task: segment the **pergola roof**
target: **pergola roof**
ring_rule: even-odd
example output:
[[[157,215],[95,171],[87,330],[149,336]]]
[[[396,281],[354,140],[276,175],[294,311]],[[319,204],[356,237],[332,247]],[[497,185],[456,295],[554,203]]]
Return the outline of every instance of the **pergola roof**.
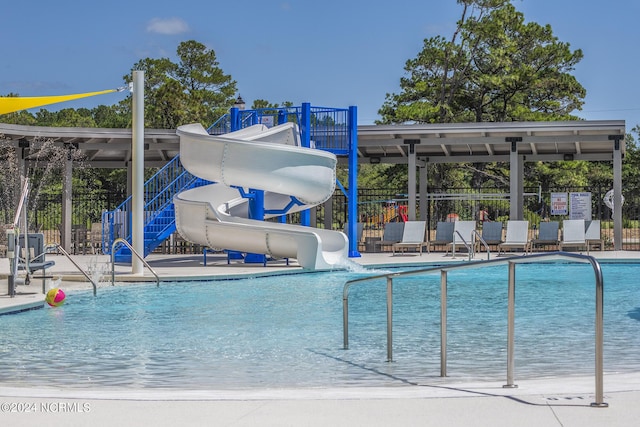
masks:
[[[580,160],[612,160],[615,140],[625,140],[625,122],[621,120],[609,121],[519,122],[398,125],[376,125],[358,126],[358,148],[360,157],[368,158],[370,162],[406,163],[412,144],[418,158],[433,163],[508,161],[513,141],[517,144],[518,154],[524,155],[527,161],[545,160],[550,161],[571,159]],[[620,147],[624,155],[624,143]]]
[[[94,167],[101,168],[124,168],[131,158],[132,129],[94,128],[44,127],[7,124],[0,123],[0,141],[8,140],[18,147],[21,141],[27,141],[33,149],[34,142],[48,140],[52,140],[54,144],[62,147],[71,146],[78,148],[86,157],[88,162]],[[154,129],[145,129],[144,142],[145,166],[162,166],[174,157],[179,154],[179,139],[174,130]]]
[[[435,163],[508,161],[512,143],[516,143],[518,153],[525,156],[526,161],[544,160],[549,161],[573,159],[578,160],[612,160],[615,141],[623,141],[626,132],[624,120],[603,121],[525,122],[436,124],[394,125],[368,125],[358,126],[358,154],[360,163],[406,163],[412,146],[419,161]],[[131,158],[131,129],[46,127],[5,124],[0,123],[0,139],[18,146],[26,140],[35,149],[34,141],[51,140],[57,145],[77,147],[94,167],[107,168],[123,168]],[[161,166],[179,154],[179,139],[173,130],[145,129],[145,166]],[[620,148],[624,156],[624,143]]]

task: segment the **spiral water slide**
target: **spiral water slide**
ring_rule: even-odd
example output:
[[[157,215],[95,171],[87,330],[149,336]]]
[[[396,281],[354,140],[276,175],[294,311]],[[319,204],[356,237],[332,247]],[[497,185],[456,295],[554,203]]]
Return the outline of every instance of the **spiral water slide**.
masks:
[[[335,155],[325,151],[302,147],[296,124],[287,123],[270,128],[263,125],[256,125],[221,136],[209,135],[199,123],[180,126],[176,131],[180,139],[180,158],[183,165],[191,174],[216,183],[187,190],[174,197],[177,231],[188,241],[214,248],[265,255],[275,258],[295,258],[301,267],[312,270],[331,269],[343,264],[348,256],[348,240],[345,233],[277,222],[249,219],[249,200],[241,196],[252,190],[263,190],[265,219],[276,216],[283,212],[298,212],[324,202],[332,196],[335,188],[335,170],[337,161]]]

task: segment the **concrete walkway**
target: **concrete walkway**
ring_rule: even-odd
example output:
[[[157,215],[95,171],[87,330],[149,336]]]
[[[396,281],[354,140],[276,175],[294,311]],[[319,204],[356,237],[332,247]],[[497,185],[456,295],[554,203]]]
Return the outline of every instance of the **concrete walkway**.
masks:
[[[519,381],[518,388],[502,388],[503,382],[439,382],[433,385],[374,388],[352,387],[301,389],[201,390],[167,390],[41,389],[0,387],[0,421],[7,426],[56,425],[72,426],[187,425],[255,426],[475,426],[636,426],[640,417],[640,373],[627,374],[605,373],[604,384],[606,408],[596,408],[589,406],[594,400],[594,377],[555,378]],[[295,262],[287,266],[284,261],[272,262],[266,266],[236,262],[228,263],[222,254],[209,254],[205,267],[202,255],[152,255],[146,260],[163,280],[225,278],[302,272]],[[0,311],[22,304],[44,304],[41,281],[35,279],[30,286],[19,285],[16,298],[6,297],[8,264],[5,258],[0,263]],[[417,265],[422,262],[451,262],[451,257],[440,253],[417,255],[392,256],[388,253],[367,254],[353,260],[363,265],[380,266],[392,264]],[[57,262],[49,272],[55,283],[62,287],[92,288],[67,258],[53,255],[47,258]],[[84,255],[73,258],[86,271],[102,271],[110,279],[99,286],[111,286],[109,257]],[[131,266],[115,265],[116,284],[155,280],[151,272],[145,271],[143,277],[131,274]],[[640,259],[640,252],[591,252],[598,259]],[[466,257],[458,255],[454,261],[464,262]]]

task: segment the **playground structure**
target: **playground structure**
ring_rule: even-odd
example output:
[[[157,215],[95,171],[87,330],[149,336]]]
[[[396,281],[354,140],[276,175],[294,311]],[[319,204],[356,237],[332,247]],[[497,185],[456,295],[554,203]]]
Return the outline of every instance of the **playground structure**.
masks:
[[[174,197],[177,230],[186,240],[213,248],[219,248],[252,254],[262,261],[265,255],[274,258],[296,258],[302,267],[308,269],[327,269],[342,264],[348,255],[348,239],[342,232],[262,220],[304,210],[328,200],[334,193],[336,156],[325,151],[301,147],[297,125],[289,122],[270,129],[260,123],[222,136],[210,136],[199,123],[179,127],[181,162],[190,173],[214,183],[183,191]],[[243,188],[250,188],[248,195]]]
[[[349,197],[349,217],[357,218],[356,153],[356,108],[343,109],[303,106],[277,109],[247,110],[231,109],[230,113],[206,130],[196,126],[182,127],[179,134],[181,139],[181,155],[177,156],[144,184],[144,257],[150,253],[177,230],[188,241],[212,248],[227,251],[232,258],[244,258],[246,262],[264,262],[271,257],[297,258],[302,267],[313,269],[330,268],[345,256],[359,257],[355,226],[347,230],[348,239],[345,244],[344,234],[311,227],[309,208],[330,198],[336,186]],[[113,210],[103,213],[102,251],[110,255],[113,242],[120,237],[131,241],[132,197]],[[335,179],[336,155],[349,157],[349,180],[348,191]],[[294,224],[276,224],[272,221],[260,224],[261,232],[245,236],[246,229],[255,231],[258,221],[276,216],[283,222],[285,214],[297,213],[302,229]],[[114,254],[116,262],[131,262],[131,250],[121,245]],[[323,175],[330,170],[330,179],[323,178],[319,197],[312,181],[321,169]],[[202,232],[205,219],[216,223],[220,237]],[[280,243],[278,248],[272,241],[278,233],[287,228],[288,243]],[[231,135],[235,143],[217,145],[227,147],[221,152],[214,148],[216,142],[228,141]],[[313,159],[330,159],[331,167],[317,165]],[[198,231],[191,228],[192,223],[185,214],[198,218]],[[217,173],[209,169],[216,159],[223,161]],[[289,161],[300,156],[306,159],[292,168]],[[193,148],[183,161],[183,144]],[[225,191],[221,186],[211,187],[212,181],[228,184]],[[267,169],[286,159],[276,172]],[[226,233],[233,228],[242,229],[243,233]],[[256,245],[253,240],[258,236],[263,243]],[[213,156],[207,160],[201,149]],[[234,163],[234,169],[228,168],[230,162]],[[305,238],[312,243],[301,243]]]

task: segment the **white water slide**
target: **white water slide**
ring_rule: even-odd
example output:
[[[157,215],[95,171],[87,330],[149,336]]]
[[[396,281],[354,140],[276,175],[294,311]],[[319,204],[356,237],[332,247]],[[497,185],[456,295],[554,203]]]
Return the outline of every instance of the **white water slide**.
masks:
[[[336,157],[331,153],[301,146],[297,126],[291,122],[270,128],[256,125],[221,136],[212,136],[199,124],[191,124],[178,127],[177,133],[180,138],[180,159],[184,167],[196,176],[216,183],[187,190],[174,197],[177,231],[188,241],[214,248],[266,255],[275,258],[295,258],[303,268],[314,270],[343,266],[348,256],[348,240],[345,233],[277,222],[248,219],[249,201],[241,196],[240,188],[247,192],[251,189],[264,191],[265,220],[276,215],[267,212],[286,209],[290,212],[301,211],[322,203],[331,197],[335,188]]]

